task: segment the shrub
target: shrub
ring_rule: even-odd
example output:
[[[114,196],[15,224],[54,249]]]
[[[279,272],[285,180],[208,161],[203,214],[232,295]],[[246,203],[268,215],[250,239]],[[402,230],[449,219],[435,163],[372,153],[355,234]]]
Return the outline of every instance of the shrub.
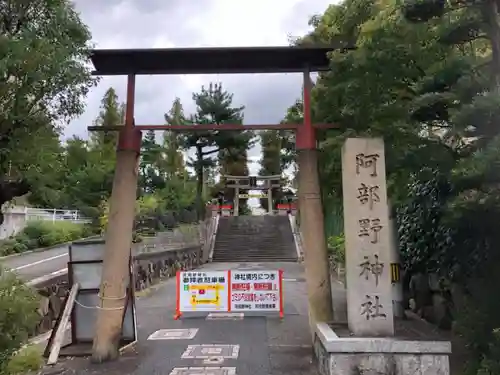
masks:
[[[38,248],[51,246],[89,236],[92,234],[91,228],[81,224],[78,224],[67,221],[32,221],[24,228],[22,232],[15,236],[0,243],[0,255],[6,255],[23,252],[29,250]]]
[[[42,367],[43,363],[43,359],[41,349],[35,346],[29,346],[22,349],[13,355],[7,364],[4,373],[7,375],[16,375],[25,374],[28,372],[36,372]]]
[[[336,265],[345,265],[345,238],[343,234],[337,236],[332,236],[328,237],[327,245],[329,253],[333,260]]]
[[[34,290],[26,286],[11,273],[6,271],[1,271],[0,276],[0,374],[5,373],[14,353],[27,341],[28,337],[34,330],[39,320],[37,309],[39,305],[38,295]]]

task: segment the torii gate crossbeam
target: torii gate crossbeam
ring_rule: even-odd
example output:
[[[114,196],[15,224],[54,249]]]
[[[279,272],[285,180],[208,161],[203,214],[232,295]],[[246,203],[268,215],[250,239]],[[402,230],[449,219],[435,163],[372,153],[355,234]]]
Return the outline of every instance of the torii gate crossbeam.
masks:
[[[315,129],[337,127],[330,124],[312,125],[310,107],[311,72],[329,70],[328,53],[334,50],[345,50],[353,48],[340,39],[337,45],[298,47],[251,47],[205,48],[136,49],[91,50],[91,59],[95,69],[94,75],[128,75],[125,124],[108,127],[88,127],[93,131],[119,131],[116,166],[111,199],[100,293],[101,307],[98,311],[92,358],[96,363],[118,357],[117,339],[120,335],[125,300],[118,297],[125,294],[129,252],[131,247],[137,182],[138,157],[141,149],[141,130],[166,130],[188,132],[203,130],[295,130],[299,170],[299,211],[303,236],[311,327],[317,321],[329,321],[333,319],[329,271],[324,231],[318,172]],[[252,125],[222,124],[181,126],[177,125],[134,125],[135,75],[202,74],[218,74],[223,73],[304,73],[303,103],[304,109],[304,124]]]

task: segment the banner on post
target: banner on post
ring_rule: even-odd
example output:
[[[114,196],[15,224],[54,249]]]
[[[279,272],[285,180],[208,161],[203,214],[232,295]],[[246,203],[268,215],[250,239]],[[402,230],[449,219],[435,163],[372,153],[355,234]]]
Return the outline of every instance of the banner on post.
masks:
[[[203,272],[185,271],[177,273],[176,311],[175,320],[181,317],[184,312],[278,312],[283,318],[283,272],[279,270],[232,270],[230,271],[207,271]]]

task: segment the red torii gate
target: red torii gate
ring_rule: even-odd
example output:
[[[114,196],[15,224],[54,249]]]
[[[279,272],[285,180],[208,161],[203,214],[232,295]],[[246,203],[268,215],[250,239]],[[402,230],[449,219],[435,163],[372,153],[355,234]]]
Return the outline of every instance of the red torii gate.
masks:
[[[328,70],[329,64],[328,53],[336,49],[349,49],[348,45],[342,43],[336,46],[306,47],[251,47],[205,48],[137,49],[92,50],[91,59],[95,68],[94,75],[128,75],[125,124],[110,127],[88,126],[89,131],[119,131],[116,166],[110,203],[110,212],[106,238],[105,253],[100,294],[103,308],[99,309],[94,339],[93,360],[99,362],[118,357],[117,340],[121,333],[122,315],[125,301],[119,297],[125,294],[129,263],[129,251],[131,247],[137,184],[137,168],[141,145],[141,132],[145,130],[165,130],[187,132],[202,130],[291,130],[296,132],[296,147],[298,151],[299,181],[299,207],[301,227],[304,239],[305,260],[310,316],[311,322],[333,320],[328,260],[324,235],[324,223],[317,166],[316,129],[337,127],[331,124],[312,124],[310,110],[310,93],[311,85],[310,72]],[[259,125],[219,124],[186,126],[180,125],[134,125],[135,75],[245,73],[293,73],[302,72],[304,76],[303,102],[304,110],[304,124],[271,124]]]

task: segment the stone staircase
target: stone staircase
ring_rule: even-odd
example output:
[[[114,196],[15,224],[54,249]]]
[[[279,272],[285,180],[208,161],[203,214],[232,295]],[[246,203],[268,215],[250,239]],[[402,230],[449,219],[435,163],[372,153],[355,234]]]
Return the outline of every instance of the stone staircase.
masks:
[[[220,217],[212,261],[217,262],[267,262],[282,261],[297,262],[297,255],[293,235],[288,217],[286,216],[238,216],[236,217]]]

